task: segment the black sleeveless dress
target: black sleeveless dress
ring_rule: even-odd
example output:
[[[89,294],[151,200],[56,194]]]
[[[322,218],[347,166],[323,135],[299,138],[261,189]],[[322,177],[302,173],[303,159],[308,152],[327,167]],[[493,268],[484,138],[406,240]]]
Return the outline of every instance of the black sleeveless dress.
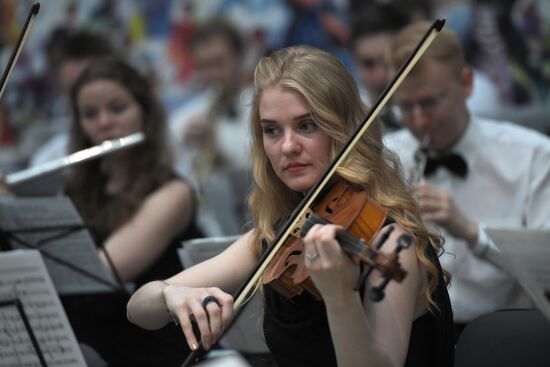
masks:
[[[333,367],[337,366],[335,353],[331,337],[324,303],[315,299],[306,292],[290,300],[279,295],[273,288],[266,286],[264,290],[266,302],[264,321],[264,332],[267,344],[274,358],[280,367],[301,367],[306,366]],[[430,367],[452,366],[454,355],[454,327],[450,302],[440,265],[434,250],[430,247],[429,256],[431,261],[437,266],[439,274],[437,288],[432,296],[439,307],[440,312],[428,313],[416,319],[413,323],[405,367],[415,366]]]
[[[124,292],[105,293],[62,296],[61,300],[77,339],[81,343],[87,344],[100,354],[110,367],[115,366],[181,366],[189,352],[186,341],[180,327],[171,323],[159,330],[151,331],[143,329],[129,322],[126,315],[126,308],[130,295]],[[181,271],[182,267],[177,252],[183,240],[202,237],[201,233],[193,222],[185,231],[174,238],[159,259],[135,281],[136,289],[142,285],[150,281],[168,278]],[[90,229],[91,234],[98,246],[109,237],[110,233],[100,233],[96,230]]]

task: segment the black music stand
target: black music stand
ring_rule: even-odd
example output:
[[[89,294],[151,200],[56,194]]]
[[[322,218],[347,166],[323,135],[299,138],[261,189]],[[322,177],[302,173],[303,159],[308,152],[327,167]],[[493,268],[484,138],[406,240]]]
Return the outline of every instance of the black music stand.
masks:
[[[57,291],[61,295],[99,293],[124,290],[123,286],[112,279],[100,259],[92,238],[68,197],[57,197],[23,198],[14,198],[10,197],[0,198],[0,249],[4,250],[19,249],[35,249],[40,251]]]
[[[34,179],[27,181],[17,185],[10,186],[10,190],[18,197],[28,197],[49,196],[58,194],[63,190],[67,175],[66,169],[39,176]]]

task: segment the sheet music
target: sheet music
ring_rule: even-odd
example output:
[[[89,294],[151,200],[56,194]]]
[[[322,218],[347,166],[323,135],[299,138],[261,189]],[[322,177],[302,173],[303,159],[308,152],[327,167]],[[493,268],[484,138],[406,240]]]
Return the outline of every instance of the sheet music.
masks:
[[[0,253],[0,301],[19,299],[23,306],[48,367],[59,366],[85,366],[84,359],[44,264],[38,251],[34,250],[14,250]],[[36,352],[32,344],[28,333],[20,316],[15,307],[0,307],[0,314],[0,367],[31,366],[41,366]]]
[[[19,229],[59,226],[63,227],[78,226],[82,225],[82,221],[72,203],[68,197],[18,198],[5,197],[0,199],[0,228],[7,232]],[[83,228],[42,244],[39,248],[111,283],[116,284],[99,258],[98,252],[89,232]],[[62,295],[112,291],[111,287],[81,274],[47,257],[43,256],[47,268],[58,293]],[[54,235],[66,232],[62,229],[40,231],[35,233],[16,233],[16,235],[32,245],[36,245]],[[10,241],[11,247],[24,249],[26,247],[14,241]]]
[[[21,314],[15,302],[8,305],[0,305],[0,323],[2,326],[0,336],[0,366],[19,366],[23,365],[32,366],[40,366],[41,362],[37,353],[32,343],[31,338]]]
[[[510,273],[514,276],[529,295],[543,314],[550,320],[550,300],[545,296],[545,292],[550,292],[550,230],[518,229],[493,229],[487,228],[486,232],[493,242],[502,253],[502,260],[504,265]]]
[[[207,355],[205,359],[201,362],[197,364],[197,366],[204,367],[252,367],[241,355],[234,351],[230,350],[211,350]]]

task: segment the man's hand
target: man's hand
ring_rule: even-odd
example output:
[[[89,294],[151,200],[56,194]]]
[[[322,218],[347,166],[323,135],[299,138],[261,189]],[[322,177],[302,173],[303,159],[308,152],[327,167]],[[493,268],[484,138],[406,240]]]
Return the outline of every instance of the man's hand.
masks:
[[[212,133],[209,128],[210,124],[206,116],[201,116],[196,118],[189,122],[189,124],[184,132],[183,140],[184,144],[198,146],[203,146],[206,140],[207,140],[208,134]]]
[[[413,187],[413,194],[418,201],[423,221],[430,221],[446,229],[448,233],[455,237],[466,240],[470,246],[474,246],[477,242],[478,236],[478,224],[471,220],[458,209],[451,195],[447,192],[429,183],[424,182]]]

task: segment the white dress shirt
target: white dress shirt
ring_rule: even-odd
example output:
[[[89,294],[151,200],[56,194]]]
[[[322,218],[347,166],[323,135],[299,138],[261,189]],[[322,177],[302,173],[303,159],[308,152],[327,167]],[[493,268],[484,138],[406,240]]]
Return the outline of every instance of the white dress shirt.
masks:
[[[471,250],[465,241],[451,236],[441,229],[445,242],[445,252],[440,259],[443,267],[450,271],[452,276],[449,292],[456,322],[467,322],[482,314],[501,309],[531,306],[530,301],[517,282],[503,270],[490,261],[488,254],[494,251],[483,230],[483,226],[495,228],[550,228],[550,139],[535,131],[510,123],[472,117],[464,135],[452,150],[462,155],[468,164],[468,174],[466,178],[456,177],[444,168],[440,168],[426,180],[451,194],[456,205],[462,213],[481,226],[479,243]],[[419,144],[410,132],[405,129],[385,137],[386,145],[399,156],[406,176],[414,164],[413,155]]]
[[[236,112],[234,117],[224,116],[218,119],[215,124],[215,144],[218,150],[228,162],[228,166],[244,169],[250,168],[249,147],[250,125],[249,121],[252,92],[251,88],[245,88],[241,93],[235,106]],[[194,147],[186,145],[183,141],[184,136],[189,124],[198,118],[203,118],[213,108],[215,93],[204,93],[195,97],[190,101],[174,111],[170,116],[169,122],[171,143],[175,148],[176,168],[179,173],[192,180],[196,180],[195,173],[192,167],[194,156],[198,153]]]

